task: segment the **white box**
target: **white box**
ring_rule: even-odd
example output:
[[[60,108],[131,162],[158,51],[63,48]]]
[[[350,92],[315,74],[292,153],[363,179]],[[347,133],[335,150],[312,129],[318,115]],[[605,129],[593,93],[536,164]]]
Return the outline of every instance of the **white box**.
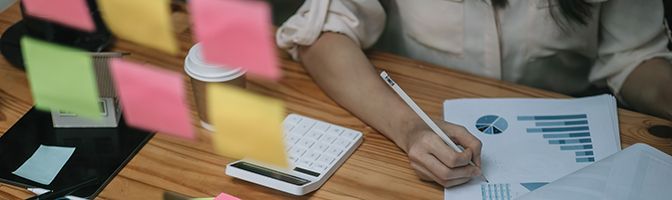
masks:
[[[91,53],[93,61],[100,98],[99,100],[101,105],[101,119],[98,121],[79,117],[76,114],[64,111],[54,109],[51,111],[53,126],[57,128],[88,128],[111,127],[117,127],[121,116],[121,112],[120,108],[112,80],[109,71],[109,60],[112,58],[119,58],[126,54],[122,53],[116,52],[101,52],[99,53]]]

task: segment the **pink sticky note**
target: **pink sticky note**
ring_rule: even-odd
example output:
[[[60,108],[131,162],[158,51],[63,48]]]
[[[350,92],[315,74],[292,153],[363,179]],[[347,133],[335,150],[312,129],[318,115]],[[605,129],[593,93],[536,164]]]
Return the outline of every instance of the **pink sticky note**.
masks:
[[[270,8],[265,2],[244,0],[191,0],[189,6],[192,14],[193,30],[197,41],[202,43],[203,55],[206,61],[227,67],[243,67],[248,73],[276,80],[280,77],[280,70],[278,66],[270,20]]]
[[[158,68],[153,66],[137,64],[119,59],[112,60],[110,69],[120,101],[126,121],[129,125],[149,130],[154,130],[162,133],[166,133],[184,138],[193,139],[194,135],[191,123],[190,114],[186,101],[185,88],[184,88],[182,76],[178,73]]]
[[[221,193],[221,194],[217,196],[214,200],[241,200],[238,198],[225,193]]]
[[[95,31],[95,25],[91,17],[86,0],[22,0],[26,14],[65,25],[74,28],[80,29],[89,32]]]

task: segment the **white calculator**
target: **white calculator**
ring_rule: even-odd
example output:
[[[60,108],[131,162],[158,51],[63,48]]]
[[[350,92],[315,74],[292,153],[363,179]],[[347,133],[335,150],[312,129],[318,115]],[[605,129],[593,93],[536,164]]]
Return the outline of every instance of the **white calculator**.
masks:
[[[335,125],[296,114],[290,114],[283,121],[285,137],[286,149],[288,153],[291,170],[282,170],[267,166],[245,159],[236,161],[227,165],[226,170],[227,175],[296,195],[304,195],[321,187],[332,174],[336,171],[361,143],[363,136],[361,132]]]

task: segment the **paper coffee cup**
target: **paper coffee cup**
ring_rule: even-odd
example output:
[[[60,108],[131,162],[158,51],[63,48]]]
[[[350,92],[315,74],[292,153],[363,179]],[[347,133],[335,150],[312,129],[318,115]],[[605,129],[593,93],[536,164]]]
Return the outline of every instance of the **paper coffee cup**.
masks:
[[[195,102],[202,127],[210,131],[214,131],[214,128],[211,124],[208,118],[206,86],[208,84],[225,84],[231,86],[236,86],[244,88],[246,84],[245,75],[245,71],[240,68],[234,68],[224,67],[207,63],[203,58],[200,43],[193,45],[186,57],[184,67],[186,73],[190,76]]]

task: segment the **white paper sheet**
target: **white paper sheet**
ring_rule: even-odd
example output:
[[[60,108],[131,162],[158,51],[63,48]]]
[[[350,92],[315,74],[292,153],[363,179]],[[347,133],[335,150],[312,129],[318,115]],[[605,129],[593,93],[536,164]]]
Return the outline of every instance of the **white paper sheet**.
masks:
[[[527,194],[520,198],[523,200],[534,200],[538,199],[553,200],[567,199],[580,200],[624,200],[635,199],[658,200],[669,200],[672,196],[672,190],[670,190],[670,185],[672,178],[672,157],[649,146],[642,144],[636,144],[622,151],[549,184],[543,188]]]
[[[607,94],[593,97],[574,99],[465,99],[449,100],[444,102],[444,120],[461,125],[482,141],[482,171],[492,183],[486,184],[477,178],[466,184],[444,190],[444,199],[478,199],[489,200],[512,199],[531,191],[522,184],[550,182],[604,158],[620,150],[620,142],[615,99]],[[509,186],[508,193],[499,193],[499,195],[488,195],[487,189],[495,186]]]

